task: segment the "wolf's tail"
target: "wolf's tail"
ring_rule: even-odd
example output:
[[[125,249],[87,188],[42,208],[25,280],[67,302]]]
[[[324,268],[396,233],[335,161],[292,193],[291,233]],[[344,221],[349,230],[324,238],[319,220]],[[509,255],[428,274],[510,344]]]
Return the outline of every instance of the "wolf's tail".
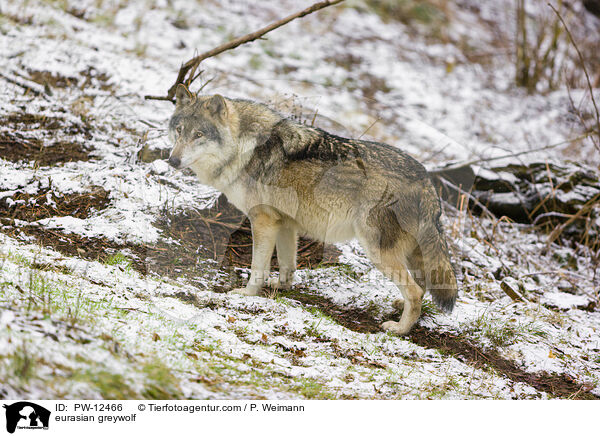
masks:
[[[420,217],[417,238],[417,247],[410,258],[411,269],[416,282],[425,290],[429,291],[435,303],[444,311],[451,312],[454,306],[458,292],[456,277],[450,259],[448,249],[440,223],[441,210],[438,197],[428,198],[421,204]]]

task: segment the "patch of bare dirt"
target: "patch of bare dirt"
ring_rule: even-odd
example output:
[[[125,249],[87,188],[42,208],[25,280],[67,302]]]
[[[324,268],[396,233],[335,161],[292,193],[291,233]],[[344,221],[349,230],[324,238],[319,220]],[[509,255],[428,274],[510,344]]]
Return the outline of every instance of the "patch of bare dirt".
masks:
[[[567,375],[561,374],[550,374],[546,372],[529,373],[521,369],[513,362],[500,356],[496,350],[484,350],[477,346],[472,344],[459,336],[451,333],[434,331],[416,326],[410,334],[410,339],[419,345],[430,348],[435,348],[441,351],[452,355],[458,359],[478,368],[492,368],[511,380],[528,384],[537,390],[545,392],[556,397],[574,399],[600,399],[589,391],[594,387],[582,385]]]
[[[132,259],[134,269],[146,275],[147,271],[144,261],[147,250],[146,247],[134,245],[120,244],[103,237],[88,237],[79,235],[75,233],[68,233],[64,232],[59,229],[49,229],[36,225],[13,226],[10,219],[4,218],[2,220],[3,227],[0,227],[0,231],[14,238],[19,238],[22,234],[34,238],[38,244],[44,247],[53,249],[67,256],[77,257],[92,261],[97,260],[103,262],[110,256],[122,250],[128,250],[133,251],[135,255],[142,254],[142,259],[136,258]]]
[[[380,324],[389,319],[384,319],[380,320],[366,310],[345,308],[337,305],[327,298],[312,292],[308,289],[300,286],[296,286],[292,289],[278,291],[280,296],[292,299],[301,303],[307,307],[313,307],[318,309],[333,319],[341,325],[353,331],[361,333],[373,333],[381,331]]]
[[[58,141],[46,146],[40,139],[25,136],[19,133],[0,132],[0,157],[13,162],[17,162],[26,160],[32,161],[39,166],[47,166],[74,161],[86,161],[90,159],[89,151],[84,148],[82,144],[64,141]]]
[[[65,88],[75,86],[78,84],[79,80],[74,77],[65,76],[57,73],[52,73],[47,71],[33,70],[29,70],[29,75],[31,80],[43,86],[53,88]]]
[[[81,77],[80,88],[83,89],[90,87],[95,87],[100,89],[104,91],[109,91],[113,89],[113,85],[109,83],[111,77],[107,73],[100,71],[94,67],[92,65],[86,69],[79,72]]]
[[[23,25],[31,25],[34,23],[33,16],[31,15],[25,15],[24,10],[19,11],[19,15],[15,14],[8,13],[7,11],[2,11],[2,16],[7,19],[16,23]]]
[[[73,135],[83,135],[87,140],[92,138],[91,132],[92,127],[83,123],[77,123],[71,122],[59,117],[23,112],[21,113],[12,113],[0,118],[0,124],[3,128],[18,132],[35,132],[40,136],[51,138],[59,131],[64,134]]]
[[[237,286],[241,286],[241,277],[230,269],[225,275],[215,271],[215,265],[204,266],[204,258],[188,247],[164,242],[152,245],[125,243],[119,243],[104,237],[93,237],[83,236],[76,233],[68,233],[58,229],[49,229],[35,224],[16,226],[12,219],[0,217],[0,231],[16,239],[22,239],[23,235],[32,238],[43,247],[52,249],[66,256],[75,257],[91,261],[98,261],[104,263],[112,256],[117,253],[121,253],[126,256],[134,270],[143,275],[154,274],[160,277],[167,277],[173,279],[184,277],[190,283],[202,289],[206,289],[206,276],[210,276],[211,285],[217,292],[226,292]]]
[[[40,189],[36,194],[20,193],[16,193],[11,196],[4,197],[0,199],[0,217],[12,219],[18,219],[26,221],[36,221],[41,219],[53,217],[72,216],[78,218],[85,219],[94,211],[98,211],[106,208],[110,202],[109,197],[109,192],[98,186],[93,187],[90,192],[66,194],[56,193],[51,186]]]
[[[177,240],[192,253],[197,253],[219,262],[222,267],[250,267],[252,256],[252,237],[250,225],[248,218],[227,201],[225,196],[221,195],[213,207],[201,210],[189,209],[182,213],[174,214],[168,212],[158,221],[157,225],[167,236]],[[338,265],[339,250],[333,246],[321,243],[305,238],[300,238],[298,245],[298,268],[310,268],[319,265]],[[276,269],[277,263],[275,252],[272,259],[272,267]]]
[[[33,195],[19,194],[0,200],[1,231],[17,238],[22,234],[34,238],[40,245],[51,248],[63,254],[91,260],[104,261],[117,252],[127,253],[133,268],[142,274],[154,273],[158,275],[176,279],[184,276],[190,283],[201,285],[208,272],[216,290],[224,292],[242,284],[240,273],[235,271],[235,267],[250,267],[252,253],[252,243],[250,226],[246,217],[221,197],[214,207],[203,210],[190,210],[176,214],[164,210],[156,225],[162,232],[164,238],[154,245],[121,244],[103,237],[89,237],[35,225],[15,226],[13,220],[35,221],[52,216],[74,216],[85,218],[94,210],[101,210],[109,205],[109,194],[100,187],[81,195],[57,195],[49,189],[43,189]],[[307,239],[300,239],[298,263],[301,268],[336,264],[339,253],[335,247],[328,247]],[[217,261],[208,267],[204,263],[208,261]],[[276,256],[273,255],[273,267],[277,266]],[[221,273],[214,273],[216,267]]]
[[[538,390],[559,398],[580,399],[600,399],[590,392],[592,386],[584,386],[566,375],[550,374],[545,372],[529,373],[519,368],[516,363],[504,358],[495,350],[485,350],[456,334],[431,330],[416,325],[408,336],[411,341],[423,347],[436,349],[445,354],[451,355],[468,365],[483,369],[492,369],[503,375],[514,382],[526,383]],[[398,319],[399,313],[380,319],[374,316],[366,310],[342,308],[326,298],[312,293],[308,290],[298,290],[297,288],[289,291],[280,291],[280,295],[300,302],[305,306],[317,308],[343,326],[353,331],[361,333],[374,333],[382,331],[380,324],[385,321]]]
[[[0,118],[1,129],[0,134],[0,157],[13,162],[26,161],[32,161],[39,166],[46,166],[73,161],[86,161],[90,159],[89,150],[79,141],[55,140],[57,133],[71,135],[78,135],[83,136],[87,139],[91,139],[91,127],[84,124],[79,124],[68,122],[61,118],[27,113],[14,113]]]
[[[82,89],[89,88],[98,88],[105,91],[110,91],[113,87],[109,82],[110,76],[105,73],[100,71],[93,67],[88,67],[87,69],[80,71],[78,76],[68,76],[60,74],[56,72],[52,72],[41,70],[27,70],[30,80],[43,86],[48,94],[53,89],[78,88]]]

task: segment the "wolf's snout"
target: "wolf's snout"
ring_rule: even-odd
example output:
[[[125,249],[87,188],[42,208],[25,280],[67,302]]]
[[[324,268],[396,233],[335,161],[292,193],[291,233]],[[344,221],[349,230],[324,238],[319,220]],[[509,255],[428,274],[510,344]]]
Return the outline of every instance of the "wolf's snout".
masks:
[[[175,168],[179,168],[181,163],[181,162],[180,158],[173,156],[171,156],[168,160],[168,162],[171,166]]]

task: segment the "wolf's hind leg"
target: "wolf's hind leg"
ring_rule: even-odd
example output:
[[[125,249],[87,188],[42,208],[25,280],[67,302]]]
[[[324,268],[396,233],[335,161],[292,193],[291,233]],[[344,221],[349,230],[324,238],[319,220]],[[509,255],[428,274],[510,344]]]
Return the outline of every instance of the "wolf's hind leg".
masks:
[[[296,268],[297,242],[297,234],[295,229],[288,224],[284,224],[279,229],[276,240],[277,257],[279,266],[279,278],[270,278],[266,284],[273,289],[290,289]]]
[[[413,279],[406,268],[402,264],[398,264],[391,267],[382,266],[382,270],[399,288],[404,298],[402,314],[399,322],[391,321],[384,322],[381,327],[384,329],[398,335],[403,335],[407,334],[418,319],[421,313],[422,301],[424,291]],[[397,308],[399,304],[395,302]]]
[[[402,312],[404,308],[404,300],[402,299],[397,299],[392,302],[392,307],[396,310]]]
[[[382,273],[388,278],[394,282],[401,292],[404,300],[394,302],[394,307],[398,309],[402,309],[402,314],[399,322],[391,321],[384,322],[381,327],[384,329],[398,335],[403,335],[407,334],[418,319],[421,313],[422,301],[425,292],[423,288],[417,284],[409,272],[405,264],[405,260],[406,245],[410,246],[410,242],[405,242],[398,240],[393,247],[382,249],[368,239],[364,238],[361,242],[366,251],[369,258]]]
[[[407,265],[411,275],[413,279],[422,290],[426,290],[426,284],[424,274],[424,265],[423,260],[420,249],[416,248],[407,258]],[[405,303],[403,299],[396,299],[392,304],[393,308],[401,312],[403,311]]]
[[[365,205],[355,224],[355,233],[371,261],[385,275],[394,282],[401,292],[404,299],[402,314],[399,321],[388,321],[382,324],[383,329],[398,335],[407,334],[418,319],[421,313],[422,301],[425,290],[418,285],[409,272],[408,255],[412,253],[417,243],[417,238],[419,230],[419,207],[421,194],[420,185],[414,184],[410,186],[397,187],[397,192],[388,191],[387,184],[376,204]]]
[[[250,220],[251,222],[253,247],[252,254],[251,275],[245,288],[237,288],[231,292],[252,296],[258,295],[269,275],[272,256],[278,232],[281,224],[279,220],[268,213],[255,212],[251,214]]]

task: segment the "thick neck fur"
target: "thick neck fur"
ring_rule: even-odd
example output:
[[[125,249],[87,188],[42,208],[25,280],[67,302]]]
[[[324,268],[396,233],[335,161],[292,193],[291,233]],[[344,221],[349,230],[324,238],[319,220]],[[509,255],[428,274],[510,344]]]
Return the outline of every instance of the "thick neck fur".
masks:
[[[217,159],[206,159],[200,160],[191,165],[191,169],[195,172],[202,183],[212,186],[227,195],[233,189],[237,189],[236,185],[244,183],[244,169],[252,157],[256,148],[270,133],[274,125],[283,119],[281,115],[273,111],[264,105],[244,100],[226,99],[228,105],[227,128],[222,129],[223,147],[225,153]]]

